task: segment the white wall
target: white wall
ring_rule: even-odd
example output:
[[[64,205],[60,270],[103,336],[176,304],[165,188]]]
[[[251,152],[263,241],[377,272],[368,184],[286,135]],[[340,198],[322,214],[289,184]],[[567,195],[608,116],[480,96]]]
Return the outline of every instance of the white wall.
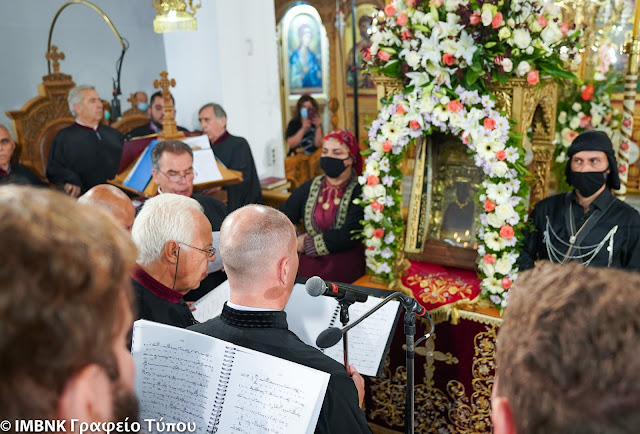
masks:
[[[37,95],[37,86],[47,72],[45,56],[49,29],[55,13],[64,4],[65,0],[19,0],[21,1],[0,1],[0,15],[2,22],[0,29],[0,57],[2,61],[2,71],[0,83],[0,123],[10,124],[9,120],[3,111],[20,109],[27,100]],[[103,99],[111,100],[112,80],[116,75],[115,64],[121,53],[121,45],[103,18],[91,8],[81,4],[73,4],[63,10],[56,23],[52,39],[52,45],[57,45],[66,57],[61,63],[61,72],[71,75],[76,84],[93,84]],[[121,76],[122,95],[120,99],[123,110],[130,107],[126,100],[131,92],[142,90],[149,92],[153,90],[152,81],[166,67],[162,36],[153,33],[152,22],[155,12],[150,1],[130,0],[91,0],[109,17],[121,36],[129,41],[130,47],[124,58]]]
[[[198,129],[197,111],[204,103],[215,102],[223,106],[228,116],[228,130],[231,134],[245,137],[250,144],[259,176],[284,176],[283,135],[281,121],[277,48],[274,5],[272,1],[258,0],[238,0],[234,1],[205,1],[197,12],[198,31],[164,34],[165,55],[170,76],[176,79],[177,85],[172,89],[178,112],[176,117],[179,124],[191,130]]]

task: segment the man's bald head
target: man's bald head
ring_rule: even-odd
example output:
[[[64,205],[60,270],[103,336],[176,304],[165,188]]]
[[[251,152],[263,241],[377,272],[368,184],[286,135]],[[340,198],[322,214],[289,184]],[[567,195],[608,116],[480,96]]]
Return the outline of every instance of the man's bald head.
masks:
[[[79,202],[100,207],[106,210],[115,217],[118,221],[127,231],[131,232],[131,228],[133,224],[135,216],[135,208],[127,195],[115,186],[107,184],[100,184],[92,188],[79,198]]]

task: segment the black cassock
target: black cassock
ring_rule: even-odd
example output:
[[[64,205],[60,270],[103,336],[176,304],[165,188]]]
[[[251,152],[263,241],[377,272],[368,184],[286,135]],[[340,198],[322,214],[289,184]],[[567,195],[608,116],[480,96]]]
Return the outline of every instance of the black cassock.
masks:
[[[47,164],[46,175],[50,182],[60,186],[69,183],[81,187],[82,194],[96,185],[105,183],[108,179],[113,179],[118,169],[123,147],[124,136],[118,131],[110,127],[100,124],[96,131],[76,123],[58,132],[52,143]]]
[[[243,180],[240,184],[233,185],[225,187],[228,195],[227,207],[229,212],[248,204],[263,204],[263,199],[260,184],[251,150],[248,143],[244,138],[230,135],[227,131],[211,145],[214,154],[227,168],[240,171],[242,172]]]
[[[230,342],[234,344],[284,359],[331,374],[330,379],[316,428],[316,433],[349,434],[370,433],[364,414],[358,406],[357,390],[353,381],[346,372],[344,366],[325,355],[320,351],[303,343],[293,332],[289,331],[285,311],[238,311],[225,305],[221,315],[209,321],[189,327],[189,329]]]
[[[536,260],[549,260],[556,262],[574,260],[590,266],[604,267],[608,266],[631,270],[640,271],[640,214],[634,208],[614,197],[607,187],[591,204],[588,212],[584,214],[584,208],[578,203],[574,192],[552,196],[543,200],[536,205],[529,218],[533,224],[532,228],[525,232],[525,238],[519,261],[520,270],[525,270],[533,267]],[[574,244],[569,243],[574,235]]]

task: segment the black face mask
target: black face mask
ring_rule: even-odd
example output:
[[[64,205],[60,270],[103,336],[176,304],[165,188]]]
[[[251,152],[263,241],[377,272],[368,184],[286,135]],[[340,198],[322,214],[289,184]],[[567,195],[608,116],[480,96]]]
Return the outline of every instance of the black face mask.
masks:
[[[320,166],[327,176],[331,178],[336,178],[343,173],[346,168],[344,161],[348,160],[350,157],[346,159],[340,159],[329,157],[321,157],[320,162]]]
[[[606,170],[602,172],[579,172],[571,171],[571,185],[584,197],[589,197],[596,193],[606,182],[607,175]]]

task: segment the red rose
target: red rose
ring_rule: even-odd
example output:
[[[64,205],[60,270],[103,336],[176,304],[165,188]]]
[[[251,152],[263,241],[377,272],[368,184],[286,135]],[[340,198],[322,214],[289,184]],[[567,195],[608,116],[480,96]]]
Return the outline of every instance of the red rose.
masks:
[[[386,140],[382,145],[384,153],[385,152],[389,152],[392,150],[393,146],[392,142],[390,140]]]
[[[529,85],[536,85],[538,82],[539,84],[539,75],[537,71],[535,70],[531,70],[527,75],[527,81]]]
[[[396,13],[396,9],[393,5],[389,4],[384,9],[385,14],[390,17],[395,15]]]
[[[363,58],[368,61],[371,61],[372,58],[371,55],[370,47],[368,47],[362,50],[362,52]]]
[[[411,120],[409,123],[410,128],[416,130],[420,128],[420,126],[419,122],[415,120]]]
[[[584,90],[582,92],[582,98],[584,101],[588,101],[592,99],[593,98],[594,90],[594,86],[595,85],[591,84],[587,86],[586,86]]]
[[[620,166],[619,164],[618,170],[620,174],[624,174],[627,170],[626,166],[621,164]]]
[[[623,151],[627,151],[629,149],[629,145],[627,141],[623,141],[620,146],[620,149]]]
[[[632,120],[628,117],[627,117],[623,120],[622,124],[625,128],[629,128],[632,124]]]
[[[474,26],[481,22],[481,16],[479,13],[475,13],[471,15],[470,16],[469,21],[470,25]]]
[[[501,12],[497,12],[495,16],[493,18],[491,22],[492,28],[495,29],[499,28],[502,25],[503,21],[503,16]]]
[[[449,66],[453,65],[455,62],[455,58],[452,54],[446,53],[442,55],[442,63]]]
[[[496,204],[489,199],[486,199],[484,206],[485,211],[489,212],[493,211],[496,207]]]
[[[401,32],[401,39],[404,40],[411,40],[413,37],[413,35],[411,31],[407,29],[406,29]]]
[[[456,113],[461,109],[463,108],[463,105],[457,100],[452,100],[454,101],[450,101],[447,105],[448,109],[453,112]]]
[[[505,277],[501,280],[501,284],[503,288],[503,289],[507,290],[511,287],[512,283],[512,282],[509,278]]]
[[[374,200],[371,204],[372,209],[376,211],[380,211],[381,212],[384,208],[385,207],[376,200]]]
[[[496,153],[496,158],[500,161],[501,161],[505,160],[506,156],[506,152],[503,150],[501,150]]]
[[[367,180],[367,185],[372,186],[378,185],[380,181],[378,176],[374,175],[369,175],[368,179]]]
[[[406,14],[405,13],[401,13],[396,20],[396,24],[401,27],[405,27],[408,22],[408,18]]]
[[[484,262],[488,264],[494,264],[495,262],[495,256],[491,254],[486,254],[483,258]]]
[[[508,239],[512,238],[515,234],[513,229],[512,226],[506,224],[501,227],[501,228],[499,233],[502,238]]]
[[[404,114],[406,113],[406,109],[401,105],[398,105],[396,109],[396,114]]]
[[[381,50],[379,50],[377,54],[378,59],[382,60],[383,61],[387,61],[390,59],[390,55],[388,52]]]
[[[378,228],[373,231],[373,236],[376,238],[383,238],[384,236],[384,229],[382,228]]]
[[[485,128],[489,130],[493,130],[495,127],[495,120],[491,119],[493,118],[486,118],[484,119],[483,124]]]

